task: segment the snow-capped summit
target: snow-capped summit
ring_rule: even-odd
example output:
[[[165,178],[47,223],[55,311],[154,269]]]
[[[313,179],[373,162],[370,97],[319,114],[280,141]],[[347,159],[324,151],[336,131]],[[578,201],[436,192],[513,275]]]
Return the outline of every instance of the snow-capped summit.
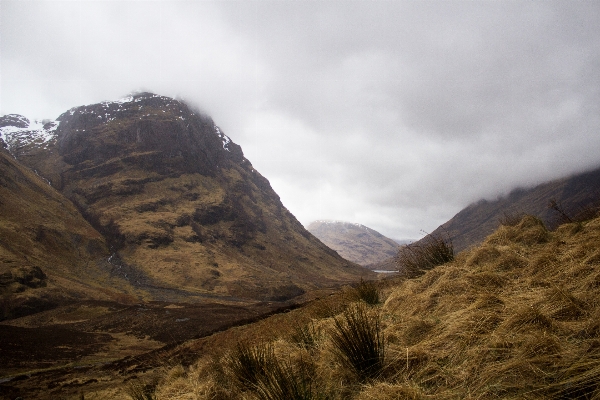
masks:
[[[31,121],[27,118],[18,114],[8,114],[0,118],[0,140],[4,142],[7,146],[9,151],[13,153],[17,150],[26,146],[33,145],[37,147],[41,147],[46,148],[50,142],[56,139],[56,130],[60,123],[59,121],[45,120],[35,120]]]

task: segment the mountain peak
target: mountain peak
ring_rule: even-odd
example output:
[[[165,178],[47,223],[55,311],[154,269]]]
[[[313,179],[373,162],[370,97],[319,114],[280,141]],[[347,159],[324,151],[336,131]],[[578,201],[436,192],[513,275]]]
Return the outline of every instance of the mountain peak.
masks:
[[[122,158],[134,153],[143,158],[151,158],[154,165],[164,173],[199,172],[203,174],[212,174],[220,167],[229,162],[240,164],[246,162],[241,148],[236,144],[216,126],[212,119],[193,110],[184,102],[168,97],[146,92],[142,92],[113,101],[107,101],[73,108],[59,116],[60,126],[58,133],[58,148],[67,163],[78,164],[82,162],[103,163],[116,157]]]
[[[347,222],[346,221],[332,220],[325,219],[323,220],[317,220],[312,222],[309,226],[317,227],[323,225],[332,225],[341,227],[352,228],[367,229],[371,229],[359,223]]]
[[[381,262],[394,256],[397,252],[398,244],[394,241],[384,236],[378,232],[362,224],[341,221],[323,220],[317,220],[308,225],[307,230],[318,238],[329,247],[336,251],[343,257],[351,261],[359,264],[365,266]]]

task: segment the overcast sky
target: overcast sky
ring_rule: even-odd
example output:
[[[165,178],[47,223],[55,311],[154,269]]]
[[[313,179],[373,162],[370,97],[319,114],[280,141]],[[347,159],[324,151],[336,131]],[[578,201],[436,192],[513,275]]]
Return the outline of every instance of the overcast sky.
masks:
[[[287,208],[305,225],[318,218],[362,223],[394,239],[419,238],[422,230],[431,231],[469,204],[482,198],[493,199],[517,186],[527,186],[600,165],[600,1],[245,1],[1,1],[0,114],[19,113],[31,118],[54,118],[73,106],[120,98],[133,91],[145,90],[168,96],[179,96],[204,110],[242,150],[257,170],[267,177]]]

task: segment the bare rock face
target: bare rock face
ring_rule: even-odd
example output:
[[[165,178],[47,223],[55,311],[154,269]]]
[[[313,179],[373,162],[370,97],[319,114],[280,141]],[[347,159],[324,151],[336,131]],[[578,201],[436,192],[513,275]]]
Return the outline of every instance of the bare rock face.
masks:
[[[68,164],[74,166],[73,174],[82,173],[87,177],[99,177],[111,172],[110,167],[115,168],[110,161],[121,158],[127,164],[151,167],[152,171],[163,175],[187,173],[199,173],[205,175],[214,175],[219,166],[226,166],[228,162],[240,162],[244,159],[241,148],[223,135],[210,118],[191,111],[185,104],[169,98],[147,93],[143,93],[115,102],[105,102],[93,105],[74,108],[63,114],[57,119],[60,123],[59,131],[58,150]]]
[[[307,290],[356,280],[370,272],[342,258],[309,233],[283,205],[267,180],[254,169],[241,150],[211,119],[177,100],[149,93],[141,93],[119,100],[74,108],[32,130],[31,125],[8,126],[1,129],[12,154],[46,180],[72,202],[87,221],[102,235],[110,250],[110,256],[104,260],[110,264],[112,273],[132,287],[127,293],[146,300],[194,301],[208,297],[245,298],[280,301],[300,295]],[[13,138],[27,129],[30,134],[17,145]],[[25,120],[10,116],[4,122],[25,125]]]
[[[335,250],[343,257],[360,265],[367,266],[378,264],[395,256],[398,250],[398,243],[384,236],[378,232],[363,225],[359,224],[337,221],[315,221],[308,226],[307,229],[329,247]]]

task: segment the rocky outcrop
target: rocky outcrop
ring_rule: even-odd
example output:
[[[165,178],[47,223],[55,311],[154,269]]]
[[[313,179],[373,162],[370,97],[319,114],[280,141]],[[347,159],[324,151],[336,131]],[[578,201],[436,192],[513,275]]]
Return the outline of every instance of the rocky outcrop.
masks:
[[[220,132],[211,119],[189,109],[186,104],[166,97],[146,93],[142,93],[116,102],[105,102],[93,105],[74,108],[58,117],[60,124],[58,131],[58,150],[65,162],[74,167],[69,172],[76,177],[81,175],[87,178],[100,177],[110,174],[119,164],[114,165],[119,160],[125,165],[137,165],[162,175],[189,173],[197,173],[214,176],[219,167],[226,167],[230,162],[239,163],[244,160],[241,148]]]

